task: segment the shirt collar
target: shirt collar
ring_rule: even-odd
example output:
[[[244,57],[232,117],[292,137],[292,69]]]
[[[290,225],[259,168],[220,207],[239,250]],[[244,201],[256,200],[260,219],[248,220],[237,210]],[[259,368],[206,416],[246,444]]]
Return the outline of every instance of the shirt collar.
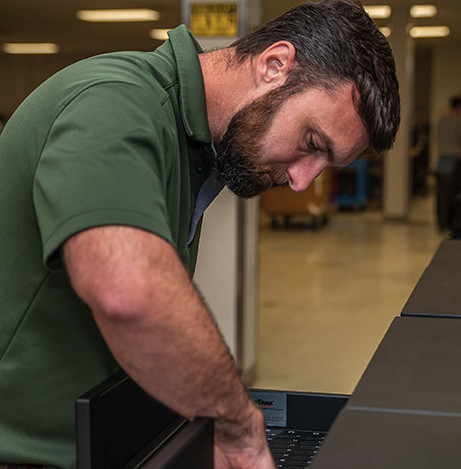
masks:
[[[202,49],[185,25],[182,25],[168,32],[170,41],[176,61],[179,80],[179,88],[181,109],[181,113],[184,127],[189,137],[195,140],[205,143],[211,143],[212,141],[207,115],[206,100],[204,82],[198,54],[204,51]]]

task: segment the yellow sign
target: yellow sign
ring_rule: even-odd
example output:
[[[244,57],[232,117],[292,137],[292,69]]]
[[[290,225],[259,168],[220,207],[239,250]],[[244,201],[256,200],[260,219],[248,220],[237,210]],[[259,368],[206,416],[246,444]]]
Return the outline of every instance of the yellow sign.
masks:
[[[237,4],[233,3],[198,3],[191,5],[190,20],[190,29],[193,34],[197,36],[215,37],[234,37],[238,35],[238,13]]]

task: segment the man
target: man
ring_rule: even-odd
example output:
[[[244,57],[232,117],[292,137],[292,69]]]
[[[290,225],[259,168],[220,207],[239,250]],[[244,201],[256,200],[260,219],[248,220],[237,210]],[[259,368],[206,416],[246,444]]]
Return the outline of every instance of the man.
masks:
[[[461,187],[461,96],[453,96],[449,102],[449,112],[440,119],[438,125],[437,132],[438,157],[436,174],[437,178],[437,215],[439,228],[442,230],[452,230],[453,220],[454,199]],[[459,220],[455,223],[459,226]]]
[[[209,312],[192,282],[202,210],[220,186],[220,179],[239,196],[251,197],[277,185],[289,184],[294,191],[303,191],[326,166],[344,167],[369,146],[379,153],[392,145],[399,122],[398,87],[392,55],[387,43],[360,6],[349,1],[329,0],[297,7],[226,49],[203,54],[184,26],[171,32],[169,40],[152,53],[116,53],[85,60],[56,74],[31,95],[11,118],[0,139],[1,282],[0,351],[0,461],[75,468],[73,405],[76,397],[121,367],[149,393],[188,418],[199,416],[215,418],[215,468],[274,468],[265,440],[264,419],[245,389]]]
[[[461,95],[459,96],[453,96],[449,102],[449,112],[441,118],[438,124],[437,136],[439,159],[439,169],[443,171],[447,164],[450,165],[446,160],[450,158],[461,158]]]

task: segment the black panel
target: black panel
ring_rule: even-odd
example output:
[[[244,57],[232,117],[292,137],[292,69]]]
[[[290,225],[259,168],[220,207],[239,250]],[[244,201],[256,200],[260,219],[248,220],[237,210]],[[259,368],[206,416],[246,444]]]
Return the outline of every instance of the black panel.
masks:
[[[422,275],[404,306],[402,310],[402,316],[456,317],[461,319],[461,240],[445,240],[440,245],[431,262]]]
[[[371,360],[349,401],[347,406],[408,410],[443,412],[461,415],[461,321],[457,319],[429,318],[408,318],[396,317],[391,325]]]
[[[78,443],[77,460],[79,469],[112,469],[120,467],[133,457],[145,446],[153,447],[164,439],[165,435],[181,425],[184,419],[149,396],[130,379],[121,373],[109,379],[77,400],[77,427]]]
[[[461,240],[456,240],[451,239],[442,241],[434,255],[429,265],[429,267],[444,269],[447,273],[454,272],[458,271],[460,267],[459,265],[459,261],[461,258]]]
[[[287,428],[302,430],[320,431],[325,432],[329,429],[339,412],[344,406],[348,400],[348,396],[321,394],[295,393],[287,393]]]
[[[461,446],[458,441],[461,434],[461,419],[447,416],[376,411],[363,411],[346,409],[341,412],[330,431],[312,465],[312,469],[455,469],[459,469],[461,465]]]
[[[213,427],[213,421],[209,419],[198,419],[183,428],[153,456],[144,464],[139,466],[140,469],[213,469],[213,446],[214,442]],[[126,469],[134,467],[130,465]]]

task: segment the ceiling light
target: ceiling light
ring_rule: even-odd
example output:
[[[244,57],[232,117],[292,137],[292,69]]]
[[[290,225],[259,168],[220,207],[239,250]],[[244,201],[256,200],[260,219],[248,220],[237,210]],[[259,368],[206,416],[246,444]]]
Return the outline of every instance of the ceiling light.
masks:
[[[379,28],[380,32],[387,38],[391,35],[391,28],[387,26],[384,26]]]
[[[450,33],[450,29],[446,26],[415,26],[410,29],[410,36],[414,38],[420,38],[441,37],[447,37]]]
[[[413,5],[410,10],[410,13],[412,17],[417,18],[432,17],[436,16],[437,12],[437,7],[433,5]]]
[[[371,6],[364,6],[365,10],[372,19],[385,19],[390,17],[392,12],[391,7],[388,5],[373,5]]]
[[[3,52],[11,54],[53,54],[57,53],[59,49],[57,45],[53,43],[4,43],[3,46]]]
[[[170,31],[170,29],[153,29],[150,31],[150,35],[153,39],[160,40],[165,41],[163,40],[168,40],[168,31]]]
[[[79,10],[76,14],[80,20],[92,22],[124,22],[147,21],[157,21],[160,17],[159,12],[149,9],[114,9],[108,10]]]

